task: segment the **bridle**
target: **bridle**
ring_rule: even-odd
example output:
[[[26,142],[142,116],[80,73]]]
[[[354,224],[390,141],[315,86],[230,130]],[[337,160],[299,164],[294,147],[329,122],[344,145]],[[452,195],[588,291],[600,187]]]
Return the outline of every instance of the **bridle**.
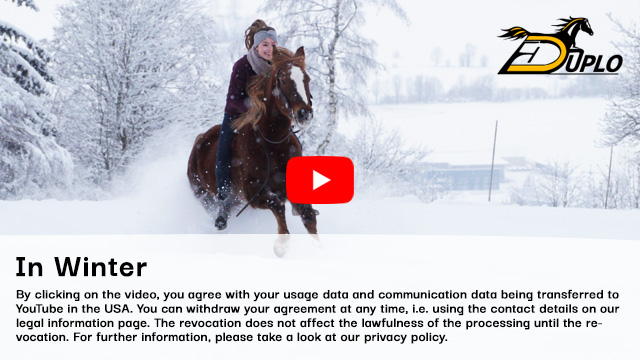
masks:
[[[256,136],[260,135],[265,141],[271,144],[280,144],[290,139],[290,135],[294,133],[291,127],[288,132],[283,139],[275,141],[270,139],[266,137],[258,125],[254,126],[254,132],[256,132]],[[279,76],[281,68],[277,70],[275,77],[276,77],[276,87],[277,93],[283,97],[286,103],[288,108],[291,108],[289,99],[287,97],[282,91],[281,88]],[[292,121],[293,121],[293,118],[289,117]],[[256,130],[257,127],[257,132]]]

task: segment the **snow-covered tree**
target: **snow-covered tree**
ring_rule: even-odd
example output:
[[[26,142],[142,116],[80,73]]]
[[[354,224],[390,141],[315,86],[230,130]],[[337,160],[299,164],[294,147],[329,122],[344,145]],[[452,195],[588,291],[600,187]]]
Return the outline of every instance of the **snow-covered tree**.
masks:
[[[52,80],[47,69],[49,57],[42,47],[25,32],[4,21],[0,15],[0,199],[51,196],[54,189],[66,187],[70,182],[73,165],[69,153],[57,144],[53,118],[42,105],[41,95],[45,94],[48,84]],[[36,5],[30,0],[13,0],[19,6],[23,5],[37,11]]]
[[[436,102],[440,100],[444,91],[444,86],[439,78],[432,76],[428,76],[424,78],[424,86],[423,84],[424,92],[424,96],[421,100],[421,102]]]
[[[535,205],[539,205],[539,199],[537,196],[535,177],[529,174],[522,185],[509,188],[509,203],[518,205],[522,206]]]
[[[442,47],[438,46],[437,46],[431,51],[430,55],[430,59],[433,66],[438,67],[439,67],[442,61],[443,55],[443,51]]]
[[[522,186],[518,186],[510,189],[510,202],[513,204],[533,206],[568,207],[581,206],[592,206],[589,199],[584,198],[589,196],[593,197],[598,195],[592,194],[586,194],[583,181],[579,177],[576,171],[577,167],[568,162],[562,162],[557,160],[553,160],[545,164],[538,164],[538,167],[534,173],[528,176]]]
[[[627,26],[614,19],[612,19],[621,35],[620,40],[614,43],[623,57],[624,63],[618,81],[616,96],[612,98],[608,111],[604,120],[604,129],[607,145],[616,145],[625,142],[635,145],[640,145],[640,29],[635,25]]]
[[[424,94],[424,83],[422,75],[418,75],[413,78],[413,81],[409,81],[407,86],[408,98],[409,102],[419,102],[423,100]]]
[[[636,209],[640,208],[640,156],[623,148],[622,150],[616,152],[610,173],[603,171],[601,178],[600,192],[602,197],[606,197],[607,209]]]
[[[553,160],[540,168],[540,177],[536,184],[536,196],[540,202],[539,205],[545,205],[553,207],[571,207],[575,205],[579,197],[579,193],[581,188],[580,180],[577,178],[575,166],[568,162],[562,162],[557,160]]]
[[[33,94],[40,95],[45,92],[46,83],[51,81],[52,79],[47,70],[46,66],[49,61],[49,57],[45,50],[33,39],[25,32],[8,23],[4,22],[0,18],[0,36],[3,40],[0,44],[0,51],[3,55],[0,59],[0,73],[12,78],[23,88]],[[31,0],[17,0],[18,6],[24,5],[38,12],[38,9]]]
[[[459,63],[461,67],[471,67],[473,61],[477,51],[477,47],[471,43],[467,43],[465,46],[464,50],[460,53],[459,58]]]
[[[354,163],[356,170],[356,185],[360,191],[376,186],[385,188],[385,193],[391,195],[402,195],[411,194],[416,195],[426,189],[424,183],[411,180],[417,174],[418,170],[430,152],[422,147],[406,147],[398,129],[390,130],[384,127],[378,119],[367,120],[361,119],[357,130],[353,139],[346,141],[343,154],[349,157]]]
[[[402,86],[404,81],[403,77],[399,74],[395,74],[392,79],[393,93],[395,100],[395,104],[399,104],[402,96]]]
[[[292,47],[305,46],[307,69],[312,80],[311,92],[315,95],[314,102],[315,117],[313,126],[307,139],[307,144],[317,148],[317,154],[324,154],[335,133],[340,115],[357,114],[368,114],[362,88],[371,72],[383,68],[375,59],[376,42],[361,35],[359,30],[365,22],[363,6],[372,6],[378,9],[386,8],[403,20],[407,19],[406,14],[395,0],[267,0],[261,9],[278,14],[274,24],[281,36],[280,44],[286,46],[288,42],[292,42]]]
[[[54,41],[55,67],[59,87],[54,108],[61,118],[61,126],[64,131],[63,142],[78,160],[84,173],[79,175],[103,186],[125,168],[140,151],[147,138],[170,123],[177,121],[203,122],[211,119],[215,95],[207,73],[214,58],[212,20],[204,15],[196,0],[102,0],[72,0],[60,7],[60,26],[55,29]]]

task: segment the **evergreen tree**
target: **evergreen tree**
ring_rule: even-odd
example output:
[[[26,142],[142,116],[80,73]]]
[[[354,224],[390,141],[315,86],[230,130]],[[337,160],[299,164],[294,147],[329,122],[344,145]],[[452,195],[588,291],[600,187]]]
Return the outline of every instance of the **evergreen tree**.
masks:
[[[11,78],[23,88],[33,94],[40,95],[45,92],[45,84],[53,80],[47,71],[46,67],[50,59],[44,49],[39,46],[36,41],[31,38],[24,32],[9,23],[3,22],[0,18],[0,38],[2,38],[2,43],[0,43],[0,73]],[[39,10],[35,5],[32,0],[11,0],[19,6],[23,5],[37,11]]]
[[[57,144],[53,118],[42,106],[42,97],[46,92],[48,85],[52,80],[46,68],[49,57],[42,47],[25,33],[0,18],[0,199],[13,199],[25,197],[43,197],[52,195],[52,190],[70,184],[73,165],[69,153]],[[38,11],[32,0],[12,0],[19,6],[24,6]]]

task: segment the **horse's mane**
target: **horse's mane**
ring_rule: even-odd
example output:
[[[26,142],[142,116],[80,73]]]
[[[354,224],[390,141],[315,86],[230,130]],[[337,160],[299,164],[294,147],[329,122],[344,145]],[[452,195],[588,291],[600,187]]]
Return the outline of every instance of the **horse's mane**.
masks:
[[[268,98],[266,91],[269,81],[274,75],[278,71],[284,68],[289,63],[305,68],[304,56],[300,56],[296,57],[291,51],[285,48],[279,47],[274,53],[271,61],[272,69],[268,75],[258,75],[253,77],[247,84],[247,93],[251,101],[250,109],[238,117],[232,124],[232,128],[239,129],[249,124],[256,125],[260,118],[266,114],[266,99]]]
[[[563,19],[565,18],[557,19],[563,22],[560,24],[554,25],[554,26],[562,28],[556,31],[558,33],[564,31],[572,26],[577,22],[584,20],[584,18],[575,18],[571,17],[568,19]]]

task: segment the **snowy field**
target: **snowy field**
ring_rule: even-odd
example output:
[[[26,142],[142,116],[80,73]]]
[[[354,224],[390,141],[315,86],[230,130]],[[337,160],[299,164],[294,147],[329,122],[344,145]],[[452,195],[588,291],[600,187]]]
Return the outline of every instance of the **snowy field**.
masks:
[[[238,218],[232,217],[226,230],[220,233],[191,193],[186,176],[186,165],[192,142],[199,129],[174,128],[168,130],[166,136],[154,139],[137,165],[138,170],[120,181],[120,196],[108,201],[85,201],[29,200],[0,202],[1,235],[28,234],[161,234],[276,233],[276,222],[270,211],[249,209]],[[433,150],[432,156],[441,160],[464,158],[484,157],[490,162],[492,140],[496,118],[500,123],[496,156],[525,156],[541,162],[555,157],[582,163],[601,163],[607,151],[594,146],[598,136],[597,123],[604,111],[605,101],[598,99],[569,99],[562,100],[509,103],[471,103],[373,107],[374,114],[387,126],[397,126],[410,144],[422,144]],[[320,234],[401,234],[554,237],[616,239],[640,239],[637,223],[638,212],[565,208],[525,207],[505,205],[509,190],[504,187],[492,195],[493,201],[488,204],[486,192],[452,193],[445,199],[429,204],[420,202],[416,197],[388,198],[378,196],[376,191],[355,195],[353,202],[343,205],[320,205],[318,223]],[[305,233],[299,218],[291,216],[289,207],[287,213],[290,230],[295,233]],[[347,134],[354,129],[346,126],[340,130]]]
[[[501,103],[485,102],[472,102],[466,103],[389,105],[372,107],[373,115],[388,129],[398,128],[404,138],[411,144],[424,146],[432,151],[432,157],[438,161],[476,163],[480,161],[490,164],[495,130],[495,121],[499,122],[496,149],[496,158],[522,156],[541,163],[556,159],[584,165],[595,164],[607,164],[610,149],[598,146],[598,142],[601,138],[600,123],[606,112],[607,100],[600,98],[577,98],[573,99],[553,99]],[[357,130],[357,122],[340,123],[342,132],[351,134]]]

